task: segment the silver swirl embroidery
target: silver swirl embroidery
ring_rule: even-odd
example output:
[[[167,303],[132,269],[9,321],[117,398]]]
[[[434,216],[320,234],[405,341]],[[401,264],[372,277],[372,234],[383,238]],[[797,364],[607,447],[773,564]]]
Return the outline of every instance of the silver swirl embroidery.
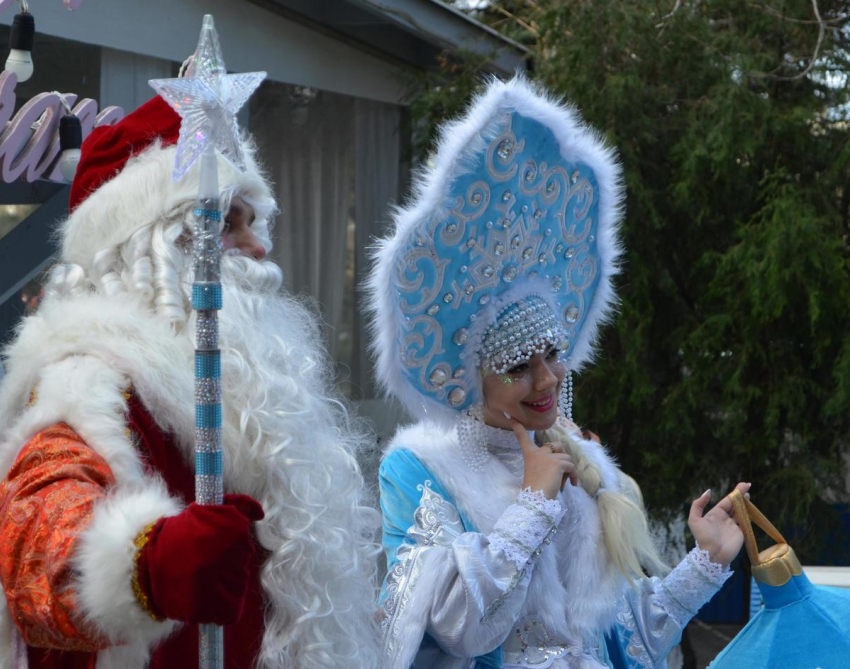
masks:
[[[422,493],[419,506],[414,514],[414,525],[408,529],[408,534],[416,540],[418,545],[430,545],[450,546],[458,536],[463,533],[464,529],[457,510],[440,495],[432,490],[430,480],[426,480],[423,484],[416,486]]]
[[[381,623],[384,651],[389,656],[395,653],[395,641],[399,633],[397,627],[404,611],[421,576],[417,566],[419,556],[427,549],[434,546],[450,546],[464,530],[457,510],[440,495],[432,490],[432,480],[425,480],[423,484],[416,485],[422,493],[419,505],[414,513],[414,524],[408,530],[407,534],[415,540],[416,544],[402,544],[396,551],[397,562],[389,572],[386,582],[387,596],[383,605],[384,616]]]
[[[627,598],[623,595],[620,600],[620,605],[616,617],[617,624],[621,626],[629,637],[627,647],[625,653],[636,662],[638,666],[652,669],[654,664],[643,642],[641,635],[637,628],[637,624]]]
[[[512,666],[533,667],[542,669],[551,666],[556,659],[570,655],[574,657],[589,657],[601,663],[599,653],[601,646],[599,642],[584,640],[580,642],[571,643],[551,634],[541,622],[534,620],[524,620],[515,625],[511,634],[506,641],[503,647],[503,664],[508,667]]]
[[[415,303],[403,303],[401,307],[402,311],[407,314],[417,313],[436,298],[444,281],[444,275],[450,260],[434,261],[435,252],[429,246],[422,246],[416,245],[406,253],[397,273],[398,286],[405,296],[419,298]],[[420,262],[431,263],[438,279],[429,287],[422,287],[425,275],[423,271],[417,271],[417,266]],[[415,278],[409,279],[407,274],[414,274]]]
[[[481,619],[482,623],[487,623],[492,617],[504,604],[515,590],[529,573],[527,569],[523,568],[515,572],[507,587],[486,609]]]

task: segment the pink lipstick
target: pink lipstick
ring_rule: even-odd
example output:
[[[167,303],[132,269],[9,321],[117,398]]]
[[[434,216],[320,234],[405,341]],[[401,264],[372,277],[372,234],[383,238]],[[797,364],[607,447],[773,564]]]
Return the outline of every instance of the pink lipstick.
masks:
[[[554,404],[555,395],[554,393],[545,398],[531,403],[533,402],[521,402],[526,406],[531,409],[538,412],[543,413],[547,412],[553,408]]]

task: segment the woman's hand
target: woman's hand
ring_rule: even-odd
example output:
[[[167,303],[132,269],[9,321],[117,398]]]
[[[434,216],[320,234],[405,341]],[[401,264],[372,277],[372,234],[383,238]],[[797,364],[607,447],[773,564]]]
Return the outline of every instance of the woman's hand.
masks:
[[[562,445],[555,443],[548,443],[539,448],[533,442],[528,432],[522,424],[518,421],[511,419],[511,426],[521,447],[524,458],[524,474],[522,488],[530,487],[532,491],[542,490],[548,499],[554,499],[563,488],[568,477],[574,486],[578,484],[575,465],[570,457],[565,453]]]
[[[693,502],[690,511],[688,522],[689,527],[700,548],[708,551],[711,561],[727,567],[740,551],[744,540],[743,534],[738,525],[730,499],[726,496],[710,511],[703,516],[704,510],[711,498],[711,491],[707,490],[704,494]],[[752,484],[741,482],[736,487],[742,494],[746,494]]]

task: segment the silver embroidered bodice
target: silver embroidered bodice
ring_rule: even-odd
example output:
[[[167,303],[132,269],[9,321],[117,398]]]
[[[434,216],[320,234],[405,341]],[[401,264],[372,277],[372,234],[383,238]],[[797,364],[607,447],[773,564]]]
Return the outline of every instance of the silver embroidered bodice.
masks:
[[[601,629],[588,633],[559,633],[545,622],[563,616],[564,602],[547,595],[560,591],[544,582],[530,590],[533,579],[558,579],[554,572],[537,567],[541,554],[556,550],[558,532],[574,532],[576,519],[570,515],[566,496],[553,500],[529,489],[520,492],[487,533],[466,532],[456,507],[438,492],[429,477],[417,484],[418,503],[385,583],[383,633],[386,668],[407,669],[414,660],[416,666],[450,669],[473,668],[473,659],[501,647],[503,668],[552,669],[608,667]],[[635,587],[624,589],[610,616],[622,633],[624,652],[634,667],[663,667],[666,654],[677,641],[683,626],[728,576],[707,560],[707,552],[695,550],[666,579],[641,579]],[[484,448],[507,469],[518,490],[522,472],[522,454],[512,432],[485,427]],[[481,504],[493,503],[485,491],[479,498]],[[487,486],[471,477],[467,485]],[[551,564],[560,562],[555,554]]]

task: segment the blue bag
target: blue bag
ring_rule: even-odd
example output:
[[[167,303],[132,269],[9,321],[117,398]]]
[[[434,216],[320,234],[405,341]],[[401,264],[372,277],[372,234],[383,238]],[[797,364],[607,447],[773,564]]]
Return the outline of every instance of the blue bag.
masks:
[[[850,669],[850,590],[812,585],[806,576],[793,550],[776,529],[753,504],[736,490],[730,494],[739,524],[744,533],[746,549],[752,565],[752,571],[765,605],[710,665],[710,669],[760,669],[764,668],[803,669]],[[759,553],[752,528],[752,521],[764,529],[777,544]]]

